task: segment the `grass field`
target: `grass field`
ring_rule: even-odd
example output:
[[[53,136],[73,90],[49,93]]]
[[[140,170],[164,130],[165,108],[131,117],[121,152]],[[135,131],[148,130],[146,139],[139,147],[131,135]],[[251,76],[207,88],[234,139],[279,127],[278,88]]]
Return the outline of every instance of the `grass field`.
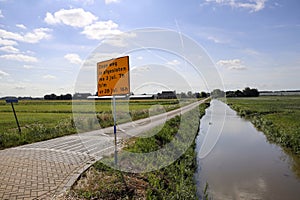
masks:
[[[75,126],[73,118],[73,113],[77,113],[77,115],[96,115],[97,121],[92,123],[97,123],[99,126],[89,126],[81,131],[88,131],[100,126],[105,127],[113,125],[112,108],[111,101],[92,101],[88,100],[64,101],[54,101],[33,100],[29,101],[19,101],[19,103],[14,105],[22,132],[23,133],[19,134],[11,106],[4,101],[0,101],[0,149],[39,141],[76,133],[78,130]],[[179,108],[182,104],[186,104],[189,102],[178,102],[178,100],[135,100],[133,101],[117,100],[116,106],[117,108],[117,116],[121,116],[124,113],[129,113],[130,120],[127,116],[125,120],[120,117],[117,122],[122,123],[126,121],[148,117],[150,111],[150,114],[156,114]],[[90,123],[88,120],[83,123]]]
[[[256,127],[260,129],[264,132],[267,137],[269,141],[274,142],[290,150],[298,156],[300,153],[300,96],[271,96],[269,97],[247,98],[227,98],[227,103],[234,109],[242,116],[250,119]]]

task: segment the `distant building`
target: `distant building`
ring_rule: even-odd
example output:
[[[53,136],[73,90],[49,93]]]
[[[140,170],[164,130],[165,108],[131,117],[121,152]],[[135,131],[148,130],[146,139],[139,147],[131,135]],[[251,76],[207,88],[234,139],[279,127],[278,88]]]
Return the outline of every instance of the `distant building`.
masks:
[[[73,95],[73,99],[87,99],[90,95],[91,97],[91,93],[76,93]]]
[[[162,91],[162,93],[158,93],[157,95],[157,99],[177,99],[176,92],[177,91]]]
[[[142,94],[140,95],[132,95],[131,94],[130,99],[157,99],[157,95],[155,94]]]

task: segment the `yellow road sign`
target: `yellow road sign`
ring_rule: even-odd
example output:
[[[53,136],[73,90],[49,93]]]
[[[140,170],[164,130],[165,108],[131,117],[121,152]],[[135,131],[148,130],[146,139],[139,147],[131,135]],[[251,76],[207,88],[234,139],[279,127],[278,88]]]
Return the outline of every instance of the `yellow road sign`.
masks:
[[[97,63],[97,76],[98,86],[97,90],[98,92],[98,96],[106,96],[121,95],[125,95],[130,93],[130,89],[129,68],[129,56],[123,56],[125,57],[120,57],[118,58],[100,62]]]

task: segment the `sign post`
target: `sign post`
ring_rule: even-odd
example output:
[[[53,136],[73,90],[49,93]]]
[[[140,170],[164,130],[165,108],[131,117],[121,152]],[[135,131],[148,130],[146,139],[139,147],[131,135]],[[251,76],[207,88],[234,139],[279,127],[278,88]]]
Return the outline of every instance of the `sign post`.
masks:
[[[115,160],[115,166],[117,166],[117,144],[116,129],[116,99],[114,94],[113,97],[113,111],[114,127],[114,138],[115,152],[114,156]]]
[[[126,56],[118,58],[100,62],[97,63],[97,90],[98,96],[113,96],[113,108],[114,130],[114,135],[115,155],[114,157],[115,161],[115,166],[117,167],[117,147],[116,114],[116,95],[126,95],[130,93],[130,89],[129,68],[129,56]]]
[[[11,98],[6,98],[6,103],[10,103],[11,104],[14,115],[18,128],[19,133],[21,134],[21,130],[17,117],[14,107],[13,103],[18,103],[18,99],[14,97],[9,97]]]

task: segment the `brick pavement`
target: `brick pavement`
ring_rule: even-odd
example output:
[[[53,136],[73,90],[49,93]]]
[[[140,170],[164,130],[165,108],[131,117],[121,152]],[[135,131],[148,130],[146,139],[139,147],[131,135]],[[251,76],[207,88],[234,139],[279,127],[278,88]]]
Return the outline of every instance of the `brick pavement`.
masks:
[[[79,134],[77,135],[64,137],[8,149],[2,150],[0,152],[0,199],[53,199],[71,186],[81,174],[86,169],[97,160],[100,159],[103,154],[107,153],[113,149],[113,142],[112,137],[99,134],[95,131],[84,135]]]

